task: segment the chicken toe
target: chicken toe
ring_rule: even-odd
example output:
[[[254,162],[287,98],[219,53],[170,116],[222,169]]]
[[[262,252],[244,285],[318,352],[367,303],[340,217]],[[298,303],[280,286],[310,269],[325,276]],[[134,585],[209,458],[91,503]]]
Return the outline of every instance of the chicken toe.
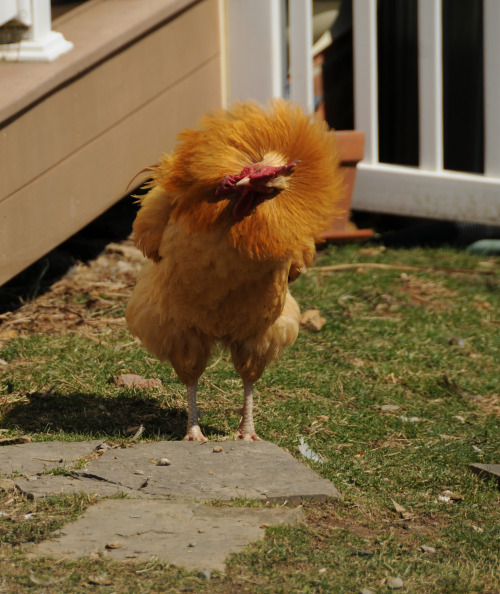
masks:
[[[199,425],[195,425],[193,426],[188,428],[188,430],[184,438],[182,439],[185,441],[192,441],[207,442],[207,439],[203,434]]]
[[[259,441],[261,440],[255,432],[255,430],[248,432],[243,431],[240,427],[236,434],[236,438],[237,440],[248,441]]]

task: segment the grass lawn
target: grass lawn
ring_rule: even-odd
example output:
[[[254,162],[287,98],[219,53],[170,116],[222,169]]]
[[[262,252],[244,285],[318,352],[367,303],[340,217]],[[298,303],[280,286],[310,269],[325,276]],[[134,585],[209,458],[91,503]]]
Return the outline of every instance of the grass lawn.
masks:
[[[0,477],[0,591],[89,592],[356,592],[366,587],[377,593],[388,591],[387,578],[401,577],[404,592],[500,592],[500,505],[498,486],[471,473],[470,463],[500,463],[500,262],[449,249],[384,250],[350,245],[321,250],[315,267],[291,287],[303,310],[317,308],[327,322],[319,332],[303,329],[295,346],[265,372],[256,389],[256,429],[261,437],[283,447],[341,490],[345,500],[304,504],[306,525],[268,528],[265,539],[229,559],[226,572],[207,581],[192,573],[154,561],[146,564],[116,563],[101,558],[70,561],[30,558],[28,549],[97,501],[89,495],[55,497],[35,502],[26,499],[10,487],[6,477]],[[122,318],[137,266],[127,247],[115,246],[89,266],[83,266],[23,307],[0,317],[0,439],[5,443],[24,434],[35,440],[104,438],[113,442],[130,436],[141,423],[147,428],[141,439],[181,439],[187,418],[184,389],[169,366],[161,365],[131,339]],[[239,418],[232,411],[242,402],[242,390],[227,353],[218,351],[198,389],[202,428],[209,439],[222,439],[236,432]],[[161,380],[162,386],[144,390],[120,387],[109,379],[125,372]],[[305,460],[297,449],[301,436],[323,461]],[[331,269],[340,264],[357,264],[346,270]]]

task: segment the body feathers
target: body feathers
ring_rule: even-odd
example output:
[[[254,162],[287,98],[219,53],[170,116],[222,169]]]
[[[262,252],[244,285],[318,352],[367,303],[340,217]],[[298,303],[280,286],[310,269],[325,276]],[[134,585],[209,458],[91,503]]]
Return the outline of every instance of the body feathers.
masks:
[[[189,386],[195,384],[205,368],[213,345],[218,341],[230,348],[234,364],[245,385],[254,383],[269,363],[278,357],[285,346],[294,342],[298,333],[299,309],[288,290],[288,280],[296,277],[304,267],[310,265],[321,232],[339,213],[337,205],[341,190],[341,179],[337,171],[338,158],[333,135],[319,122],[314,122],[298,108],[277,100],[267,110],[250,103],[240,104],[227,111],[219,111],[205,117],[198,128],[181,132],[176,150],[154,167],[150,191],[143,199],[134,226],[135,241],[149,259],[140,276],[126,312],[127,321],[132,332],[140,338],[146,348],[160,359],[170,361],[181,380]],[[216,196],[217,187],[226,176],[231,176],[256,163],[278,167],[291,162],[292,172],[269,183],[268,195],[241,219],[235,218],[234,196]]]

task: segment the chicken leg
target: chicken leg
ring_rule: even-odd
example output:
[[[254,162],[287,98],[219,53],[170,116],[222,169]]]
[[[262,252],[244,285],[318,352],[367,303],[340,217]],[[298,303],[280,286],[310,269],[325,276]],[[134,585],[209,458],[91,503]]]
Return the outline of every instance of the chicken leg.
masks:
[[[187,432],[184,438],[185,441],[195,441],[206,442],[207,440],[204,436],[198,423],[198,413],[196,401],[197,383],[187,386],[188,396],[188,417]]]
[[[240,422],[236,436],[236,438],[246,441],[258,441],[260,440],[255,431],[253,416],[253,385],[249,384],[244,384],[244,404],[242,410],[242,418]]]

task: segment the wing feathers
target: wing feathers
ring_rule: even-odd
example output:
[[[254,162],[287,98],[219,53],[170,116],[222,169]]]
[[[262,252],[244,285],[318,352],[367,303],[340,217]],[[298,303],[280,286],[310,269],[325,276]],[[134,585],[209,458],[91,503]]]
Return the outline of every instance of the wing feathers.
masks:
[[[168,223],[173,206],[172,201],[163,189],[155,185],[141,201],[141,208],[137,215],[136,219],[133,226],[134,238],[135,243],[143,252],[145,256],[157,262],[161,259],[160,254],[160,250],[161,240],[165,229]]]

